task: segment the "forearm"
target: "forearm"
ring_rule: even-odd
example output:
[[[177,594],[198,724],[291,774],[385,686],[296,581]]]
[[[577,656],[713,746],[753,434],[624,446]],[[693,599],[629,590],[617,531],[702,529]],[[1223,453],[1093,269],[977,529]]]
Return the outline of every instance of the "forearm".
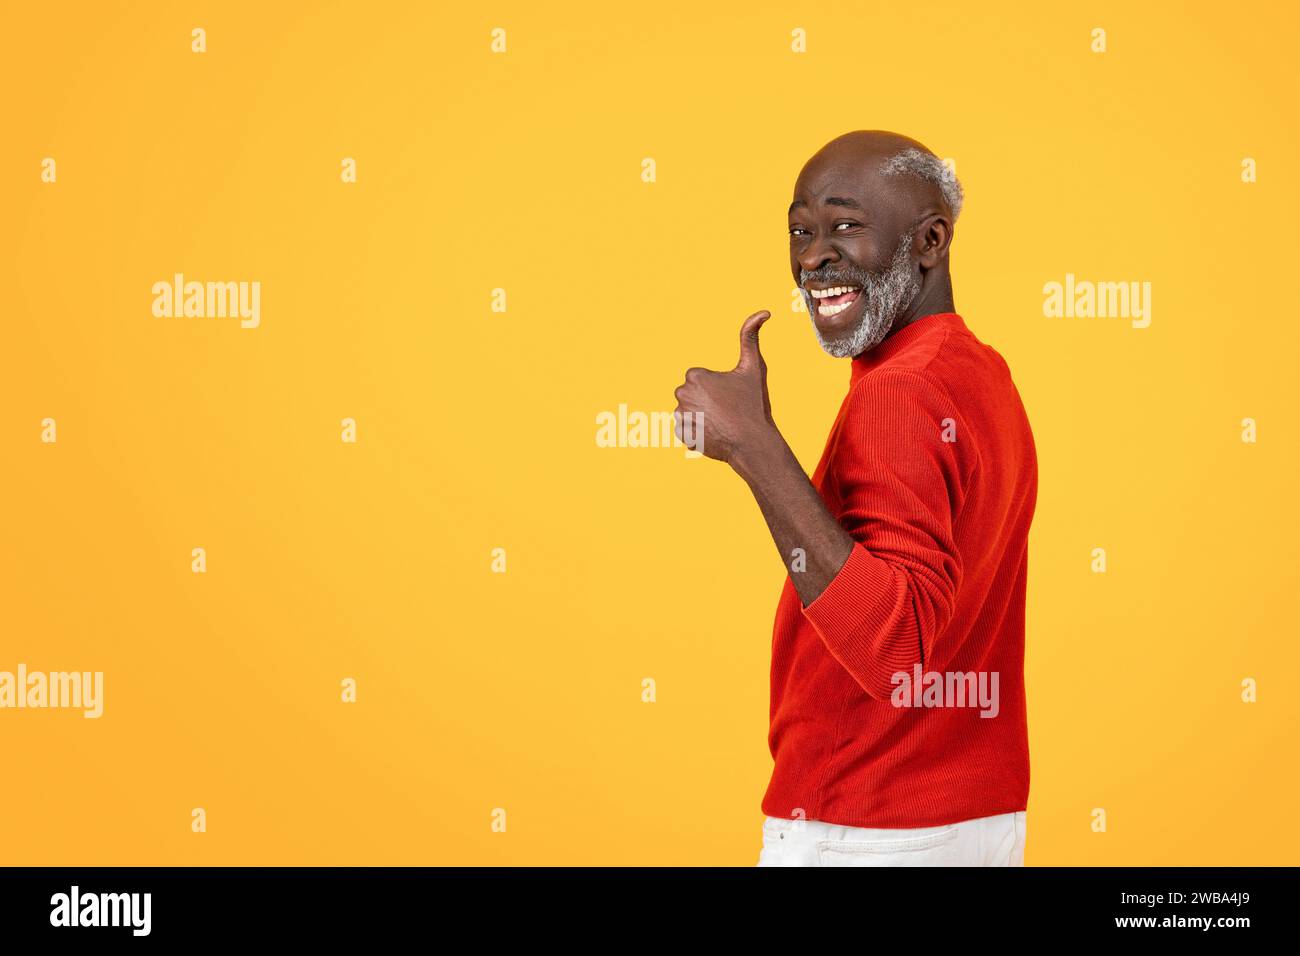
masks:
[[[774,425],[762,441],[738,450],[730,463],[749,486],[759,506],[803,605],[807,607],[826,589],[849,557],[855,542],[829,511],[787,443]],[[803,549],[804,568],[801,572],[793,567],[796,549]]]

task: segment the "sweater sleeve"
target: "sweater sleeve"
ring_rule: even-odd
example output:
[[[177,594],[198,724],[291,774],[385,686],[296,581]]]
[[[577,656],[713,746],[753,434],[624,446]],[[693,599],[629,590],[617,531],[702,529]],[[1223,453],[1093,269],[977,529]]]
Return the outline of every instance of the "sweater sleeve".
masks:
[[[933,376],[914,370],[880,370],[859,380],[851,389],[827,480],[835,482],[840,506],[837,519],[856,542],[846,561],[823,592],[802,611],[829,651],[873,699],[888,700],[894,688],[893,675],[927,663],[952,616],[963,567],[953,539],[955,526],[978,455],[946,390]]]

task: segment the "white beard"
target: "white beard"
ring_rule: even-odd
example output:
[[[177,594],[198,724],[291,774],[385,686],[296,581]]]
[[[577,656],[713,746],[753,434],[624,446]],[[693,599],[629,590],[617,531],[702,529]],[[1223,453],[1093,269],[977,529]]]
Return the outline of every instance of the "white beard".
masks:
[[[859,297],[862,301],[863,314],[860,323],[844,336],[834,339],[824,338],[815,321],[815,301],[806,289],[802,290],[819,344],[830,355],[836,357],[854,357],[876,346],[887,336],[895,320],[910,304],[920,289],[920,283],[911,269],[909,251],[913,236],[908,232],[902,237],[889,267],[880,274],[854,269],[849,269],[825,280],[828,285],[855,285],[860,287]]]

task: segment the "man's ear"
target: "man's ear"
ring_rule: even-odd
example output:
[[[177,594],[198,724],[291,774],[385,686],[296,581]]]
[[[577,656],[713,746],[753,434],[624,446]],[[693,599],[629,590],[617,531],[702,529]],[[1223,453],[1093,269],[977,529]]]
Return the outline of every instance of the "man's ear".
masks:
[[[915,235],[914,248],[918,255],[918,265],[924,270],[931,269],[946,258],[952,238],[952,222],[944,212],[937,212],[925,217],[919,226]]]

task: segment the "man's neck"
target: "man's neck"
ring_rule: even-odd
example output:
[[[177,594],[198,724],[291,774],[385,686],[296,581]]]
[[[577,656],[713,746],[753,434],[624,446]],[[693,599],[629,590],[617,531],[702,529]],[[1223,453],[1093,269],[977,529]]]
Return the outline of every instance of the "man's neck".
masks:
[[[946,271],[941,276],[928,273],[922,284],[922,288],[909,306],[895,321],[890,330],[889,335],[919,319],[931,314],[956,312],[950,278]]]

